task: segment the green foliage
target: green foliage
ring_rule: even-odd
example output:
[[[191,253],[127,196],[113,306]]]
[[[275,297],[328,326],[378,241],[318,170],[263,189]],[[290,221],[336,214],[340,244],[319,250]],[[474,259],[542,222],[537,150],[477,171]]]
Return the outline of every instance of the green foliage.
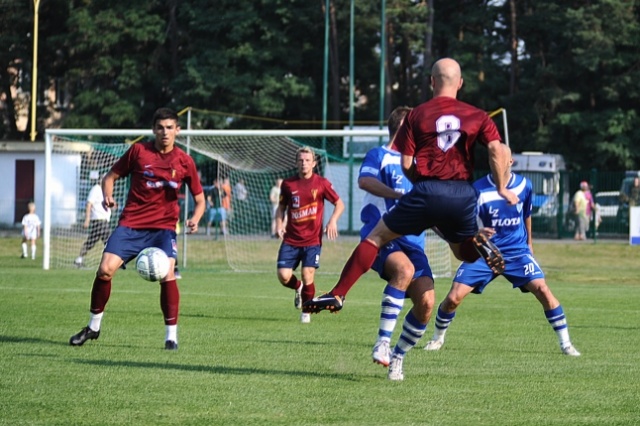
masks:
[[[459,309],[443,349],[436,353],[421,350],[433,328],[431,324],[421,343],[406,356],[404,383],[387,382],[385,369],[371,362],[370,352],[376,336],[383,283],[375,274],[367,274],[352,290],[341,314],[314,314],[311,324],[301,325],[292,303],[292,292],[279,285],[274,274],[270,277],[221,271],[218,265],[193,265],[183,271],[178,352],[163,351],[164,328],[158,302],[158,286],[139,279],[131,269],[117,272],[99,339],[78,347],[68,346],[68,338],[86,324],[93,270],[42,271],[37,261],[18,259],[20,239],[10,238],[0,244],[0,300],[6,301],[0,311],[0,354],[3,360],[0,377],[0,425],[48,424],[225,425],[318,425],[327,424],[360,425],[628,425],[637,423],[638,383],[640,379],[640,348],[636,334],[640,320],[637,248],[623,243],[576,244],[562,241],[534,242],[536,256],[545,271],[549,285],[565,309],[573,342],[583,355],[578,358],[564,357],[535,297],[514,290],[500,277],[480,296],[470,295]],[[441,301],[450,285],[449,280],[436,281],[436,299]],[[321,276],[316,284],[319,290],[329,289],[336,277]]]
[[[160,106],[187,107],[212,113],[193,118],[194,128],[268,128],[276,126],[319,128],[323,111],[325,18],[323,1],[284,0],[152,1],[133,6],[128,1],[50,0],[40,3],[39,83],[41,90],[58,84],[64,104],[40,106],[36,112],[41,119],[60,116],[64,127],[147,127],[153,111]],[[415,105],[429,97],[428,77],[433,61],[447,55],[461,62],[465,83],[459,98],[487,110],[506,107],[513,151],[538,150],[563,153],[574,169],[607,168],[611,169],[640,168],[639,120],[640,78],[637,50],[640,40],[640,0],[573,1],[566,4],[554,0],[489,2],[476,0],[434,1],[430,12],[428,0],[386,0],[386,100],[382,116],[398,104]],[[377,123],[380,116],[381,2],[331,0],[333,45],[328,94],[329,115],[338,127],[346,123],[353,103],[356,125]],[[0,137],[20,137],[16,128],[17,112],[29,101],[33,4],[6,1],[0,15],[0,90],[6,97]],[[355,99],[349,99],[351,4],[355,5],[353,50]],[[511,56],[513,32],[517,38],[517,63]]]

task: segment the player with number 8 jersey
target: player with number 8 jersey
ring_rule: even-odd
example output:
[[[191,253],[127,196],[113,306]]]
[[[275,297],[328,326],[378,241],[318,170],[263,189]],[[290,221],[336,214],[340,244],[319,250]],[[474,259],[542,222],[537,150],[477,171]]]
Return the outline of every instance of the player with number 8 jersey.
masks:
[[[384,215],[365,239],[357,246],[345,266],[338,282],[331,291],[308,302],[304,307],[308,312],[318,312],[322,310],[336,311],[342,308],[344,297],[357,280],[372,266],[380,248],[390,241],[400,236],[420,233],[426,229],[433,228],[448,242],[453,253],[458,259],[473,262],[481,256],[498,275],[504,270],[504,260],[500,252],[490,240],[493,230],[487,229],[479,231],[476,218],[477,190],[471,185],[474,163],[474,144],[479,143],[488,148],[490,169],[496,178],[497,193],[511,205],[518,203],[518,197],[508,189],[504,171],[508,168],[508,156],[495,125],[484,111],[458,100],[457,95],[463,83],[459,64],[453,59],[445,58],[437,61],[433,66],[431,81],[435,97],[413,109],[406,117],[396,136],[395,147],[401,154],[401,163],[404,174],[414,183],[413,189],[402,197],[395,208]]]

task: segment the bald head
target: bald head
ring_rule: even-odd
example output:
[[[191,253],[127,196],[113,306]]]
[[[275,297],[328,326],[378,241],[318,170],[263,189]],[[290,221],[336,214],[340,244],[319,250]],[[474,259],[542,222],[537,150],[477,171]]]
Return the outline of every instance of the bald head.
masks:
[[[432,68],[431,79],[434,92],[434,96],[447,96],[456,97],[457,91],[461,88],[463,80],[462,79],[460,65],[454,60],[450,58],[444,58],[435,62]]]

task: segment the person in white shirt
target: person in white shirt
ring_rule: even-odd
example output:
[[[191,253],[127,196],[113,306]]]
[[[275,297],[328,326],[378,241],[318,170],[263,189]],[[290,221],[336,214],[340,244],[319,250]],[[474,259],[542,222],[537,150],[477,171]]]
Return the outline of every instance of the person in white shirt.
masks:
[[[21,258],[28,258],[28,242],[31,247],[31,258],[35,260],[36,254],[36,240],[40,237],[41,223],[40,219],[35,212],[36,208],[35,203],[31,202],[28,205],[28,213],[23,216],[22,223],[23,228],[22,233],[22,253]]]
[[[94,246],[101,239],[105,244],[111,233],[110,221],[111,215],[111,209],[103,207],[103,192],[100,184],[95,184],[90,191],[86,201],[85,218],[83,225],[84,228],[89,230],[89,234],[80,251],[79,256],[75,259],[74,264],[79,267],[84,266],[84,257]]]

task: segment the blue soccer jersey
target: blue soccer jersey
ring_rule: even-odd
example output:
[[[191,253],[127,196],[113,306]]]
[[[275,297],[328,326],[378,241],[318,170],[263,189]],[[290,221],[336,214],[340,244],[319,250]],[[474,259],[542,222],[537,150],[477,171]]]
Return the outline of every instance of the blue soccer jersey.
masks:
[[[478,217],[483,226],[495,229],[496,233],[492,239],[493,243],[499,247],[505,258],[523,254],[529,252],[528,237],[524,221],[531,215],[532,199],[532,185],[530,181],[522,176],[512,173],[508,183],[507,188],[518,196],[519,202],[515,205],[508,205],[506,200],[499,195],[491,174],[474,182],[475,188],[479,191],[478,204]]]
[[[411,183],[404,174],[401,167],[401,154],[390,149],[385,146],[382,146],[369,150],[360,168],[359,177],[374,177],[397,192],[404,194],[410,191],[412,187]],[[364,238],[375,226],[383,214],[391,210],[396,204],[398,200],[387,199],[365,192],[361,214],[361,218],[363,225],[361,232],[361,237]],[[424,248],[425,233],[419,235],[407,235],[403,237],[406,241]]]

